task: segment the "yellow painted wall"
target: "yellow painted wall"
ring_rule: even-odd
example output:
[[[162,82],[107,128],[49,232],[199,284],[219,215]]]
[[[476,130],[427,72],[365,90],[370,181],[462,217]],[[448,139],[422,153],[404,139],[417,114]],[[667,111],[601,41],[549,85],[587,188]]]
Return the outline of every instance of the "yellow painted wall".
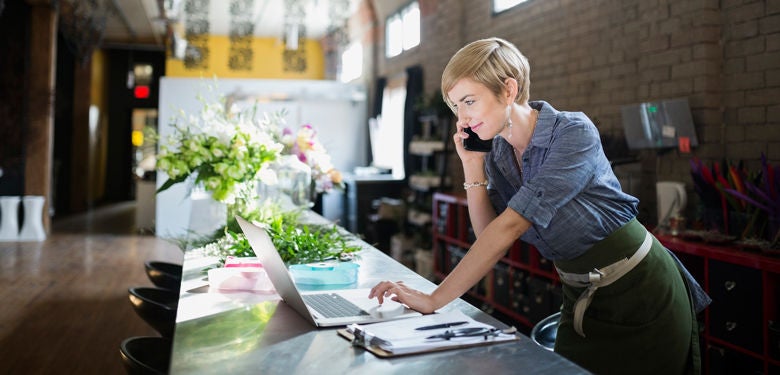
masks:
[[[229,66],[230,42],[228,36],[210,35],[208,39],[208,69],[188,69],[184,64],[183,60],[174,59],[169,56],[166,60],[166,77],[209,77],[216,76],[220,78],[254,78],[277,79],[324,79],[325,74],[323,50],[319,42],[315,40],[307,39],[305,43],[306,61],[306,70],[302,72],[284,71],[283,66],[283,60],[284,44],[278,38],[253,38],[252,43],[253,55],[252,59],[251,70],[231,70]]]
[[[89,130],[89,148],[88,159],[90,175],[88,177],[91,187],[87,199],[90,204],[103,198],[105,194],[105,183],[107,152],[108,117],[107,86],[108,64],[106,54],[103,50],[98,49],[93,52],[91,60],[91,78],[90,99],[91,105],[96,107],[99,111],[98,128]]]

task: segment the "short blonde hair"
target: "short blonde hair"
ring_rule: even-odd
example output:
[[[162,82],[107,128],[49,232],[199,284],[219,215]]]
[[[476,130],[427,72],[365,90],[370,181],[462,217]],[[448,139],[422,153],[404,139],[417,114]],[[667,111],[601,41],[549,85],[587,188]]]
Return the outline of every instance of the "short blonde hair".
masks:
[[[473,41],[459,50],[450,60],[444,70],[442,76],[441,90],[445,101],[451,109],[455,112],[454,104],[448,99],[447,94],[461,78],[469,78],[484,85],[499,98],[506,87],[504,82],[508,78],[516,79],[518,86],[518,93],[514,101],[521,104],[529,100],[530,84],[530,67],[527,59],[512,43],[496,37]]]

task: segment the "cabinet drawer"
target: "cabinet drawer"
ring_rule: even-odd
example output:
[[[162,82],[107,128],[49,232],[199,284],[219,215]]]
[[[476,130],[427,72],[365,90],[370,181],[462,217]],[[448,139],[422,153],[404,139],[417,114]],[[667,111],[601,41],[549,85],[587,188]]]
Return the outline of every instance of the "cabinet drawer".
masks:
[[[550,291],[552,287],[548,280],[532,276],[527,279],[528,291],[528,299],[526,300],[527,310],[527,317],[534,325],[551,314],[551,295]]]
[[[709,279],[708,290],[713,301],[710,307],[710,334],[714,336],[757,353],[763,353],[762,287],[761,272],[756,269],[717,261],[709,260]]]
[[[527,289],[526,280],[527,274],[523,270],[515,268],[510,268],[511,294],[510,298],[511,302],[511,307],[514,311],[527,316],[527,312],[523,311],[527,297]]]
[[[763,374],[763,364],[761,360],[718,346],[712,345],[707,348],[709,357],[707,369],[710,375],[728,375],[739,374],[754,375]]]
[[[505,264],[499,263],[494,268],[493,288],[494,292],[494,301],[501,306],[510,307],[510,286],[511,284],[509,266]]]

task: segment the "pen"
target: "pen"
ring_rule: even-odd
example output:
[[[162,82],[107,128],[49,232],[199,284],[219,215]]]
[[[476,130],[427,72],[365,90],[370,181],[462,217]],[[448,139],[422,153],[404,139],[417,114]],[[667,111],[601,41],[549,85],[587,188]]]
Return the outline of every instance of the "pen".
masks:
[[[419,327],[414,329],[417,330],[429,330],[445,328],[462,325],[469,323],[466,321],[457,321],[459,322],[454,322],[438,324]]]

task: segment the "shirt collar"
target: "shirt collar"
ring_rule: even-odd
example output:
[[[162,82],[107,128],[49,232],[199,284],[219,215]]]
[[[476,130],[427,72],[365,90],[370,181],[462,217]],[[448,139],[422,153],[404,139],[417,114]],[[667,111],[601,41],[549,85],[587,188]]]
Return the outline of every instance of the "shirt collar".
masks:
[[[532,101],[528,104],[539,112],[535,129],[529,144],[535,147],[547,147],[550,143],[550,139],[552,135],[552,131],[557,118],[558,111],[545,101]],[[496,135],[494,142],[498,141],[498,147],[494,147],[493,151],[497,160],[503,160],[508,157],[514,161],[514,152],[511,145],[502,137]]]

